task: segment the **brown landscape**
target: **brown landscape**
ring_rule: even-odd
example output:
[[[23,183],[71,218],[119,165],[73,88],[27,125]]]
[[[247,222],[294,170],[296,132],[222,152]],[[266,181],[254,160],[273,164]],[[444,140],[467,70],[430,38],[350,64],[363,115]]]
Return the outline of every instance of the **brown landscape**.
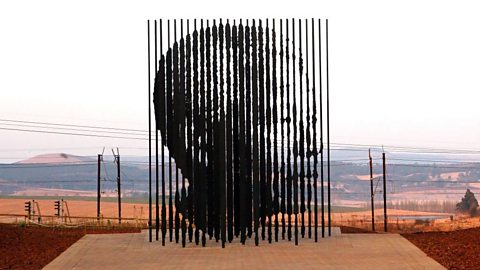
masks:
[[[449,231],[461,229],[472,228],[480,225],[480,217],[470,217],[463,215],[457,215],[449,213],[430,212],[393,209],[387,209],[389,229],[398,232],[439,231]],[[97,223],[96,213],[97,201],[73,200],[65,199],[68,205],[70,216],[67,222],[76,223]],[[371,211],[338,212],[332,212],[332,223],[336,226],[349,226],[369,230],[371,229]],[[24,204],[27,200],[26,199],[0,198],[0,222],[7,223],[17,223],[25,221],[25,217]],[[141,227],[146,227],[146,223],[148,218],[148,204],[142,203],[122,203],[122,222]],[[34,200],[39,203],[43,223],[60,223],[60,219],[55,216],[54,203],[55,200],[47,199]],[[115,202],[101,202],[101,224],[118,222],[118,204]],[[377,230],[383,230],[383,209],[376,209],[375,216]],[[430,220],[425,220],[424,217],[436,217],[436,219]],[[155,219],[155,205],[153,205],[153,214]],[[318,215],[321,221],[321,213],[319,210]],[[327,221],[328,217],[325,212],[325,218]],[[167,208],[167,218],[168,216],[168,205]]]
[[[17,224],[0,224],[0,233],[2,236],[0,240],[0,251],[2,255],[0,259],[0,263],[1,269],[40,269],[51,261],[86,234],[134,233],[140,232],[140,228],[134,228],[129,226],[113,227],[54,228],[40,227],[35,225],[27,226],[20,226]],[[477,256],[480,251],[480,247],[476,244],[480,238],[480,228],[458,230],[447,232],[435,232],[405,233],[401,235],[406,238],[422,250],[429,256],[436,260],[448,269],[477,269],[478,264]],[[343,226],[341,228],[342,233],[361,233],[373,233],[369,230],[353,227]]]
[[[133,5],[126,1],[0,1],[0,90],[0,270],[128,270],[132,269],[191,270],[317,270],[442,270],[480,270],[480,79],[480,39],[478,35],[480,1],[362,1],[222,1],[216,0],[138,1]]]
[[[3,256],[0,262],[2,269],[40,269],[81,238],[84,234],[99,233],[118,233],[139,232],[141,228],[147,228],[148,205],[141,203],[122,203],[122,225],[117,225],[118,211],[116,202],[101,202],[102,219],[98,223],[96,219],[96,201],[67,200],[71,219],[62,220],[54,216],[54,200],[36,200],[40,206],[42,217],[40,225],[36,218],[32,221],[28,221],[25,216],[24,205],[25,199],[8,199],[2,198],[0,202],[1,207],[0,228],[2,236],[0,248]],[[474,243],[480,241],[480,217],[457,216],[446,213],[400,210],[395,209],[388,209],[388,232],[393,233],[399,233],[425,252],[429,256],[433,258],[449,269],[476,269],[476,264],[472,264],[480,250]],[[370,211],[358,211],[354,212],[332,212],[332,224],[341,228],[342,233],[372,233]],[[377,209],[376,216],[376,233],[383,233],[383,212]],[[440,218],[433,220],[421,220],[426,216],[436,216]],[[61,224],[72,226],[68,228]],[[401,219],[408,216],[410,219]]]
[[[479,261],[480,247],[478,244],[480,240],[480,227],[459,230],[447,232],[422,232],[410,234],[403,234],[401,235],[417,246],[429,256],[433,258],[448,269],[479,269],[480,267]]]
[[[26,226],[22,227],[15,224],[0,224],[0,255],[0,269],[41,269],[86,234],[100,234],[123,233],[139,233],[140,229],[129,227],[91,228],[50,228],[35,226]]]
[[[73,200],[67,200],[70,216],[73,220],[74,223],[91,222],[96,220],[97,205],[95,201]],[[22,199],[0,199],[0,222],[17,222],[24,221],[25,218],[24,203],[30,200]],[[148,215],[148,204],[144,204],[122,203],[122,218],[125,218],[125,222],[132,223],[140,223],[145,222]],[[54,216],[55,212],[54,207],[54,200],[34,200],[39,203],[43,222],[48,223],[55,223],[59,219]],[[105,222],[109,221],[116,224],[118,217],[118,204],[115,202],[101,202],[101,216],[103,221]]]

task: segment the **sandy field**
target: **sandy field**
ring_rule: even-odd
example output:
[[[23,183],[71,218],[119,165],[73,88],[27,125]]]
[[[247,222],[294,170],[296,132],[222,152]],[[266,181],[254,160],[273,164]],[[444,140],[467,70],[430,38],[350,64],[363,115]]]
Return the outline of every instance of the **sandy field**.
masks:
[[[72,220],[67,220],[66,223],[75,223],[96,222],[96,201],[92,201],[66,200]],[[8,223],[26,221],[25,217],[24,204],[27,199],[12,199],[0,198],[0,223]],[[371,211],[359,211],[357,212],[332,212],[332,223],[339,226],[343,225],[356,227],[370,229],[371,225]],[[400,224],[406,224],[415,223],[414,218],[407,221],[402,220],[401,216],[407,216],[411,217],[420,216],[442,216],[443,218],[430,223],[440,224],[445,223],[450,223],[450,214],[429,212],[409,211],[405,210],[387,209],[389,219],[389,223]],[[122,203],[122,222],[136,223],[138,225],[146,225],[148,217],[148,204],[140,203]],[[57,223],[61,221],[59,218],[55,217],[54,200],[36,200],[40,209],[43,223]],[[101,202],[101,210],[102,222],[107,223],[116,223],[118,218],[118,208],[116,202]],[[376,209],[375,216],[376,221],[379,225],[383,224],[383,209]],[[319,207],[318,220],[321,225],[321,213]],[[328,216],[325,208],[325,222],[328,223]],[[305,213],[306,227],[308,223],[308,214]],[[153,218],[155,221],[155,205],[153,205]],[[471,226],[460,225],[462,228]],[[311,217],[313,226],[313,211]],[[167,208],[167,218],[168,216],[168,206]],[[38,209],[36,213],[38,216]]]
[[[96,201],[72,201],[66,200],[71,217],[79,217],[82,219],[90,219],[95,220],[97,211]],[[25,215],[24,204],[28,199],[7,199],[1,198],[0,203],[0,222],[16,222],[10,217],[6,217],[6,215]],[[130,221],[140,220],[148,218],[148,204],[142,204],[122,203],[122,218],[131,219]],[[109,219],[114,220],[118,219],[118,207],[116,202],[101,202],[101,214],[105,221]],[[39,204],[41,215],[44,216],[53,216],[55,213],[54,204],[54,200],[35,200]],[[23,217],[18,217],[18,222],[24,219]],[[44,221],[52,219],[44,219]]]

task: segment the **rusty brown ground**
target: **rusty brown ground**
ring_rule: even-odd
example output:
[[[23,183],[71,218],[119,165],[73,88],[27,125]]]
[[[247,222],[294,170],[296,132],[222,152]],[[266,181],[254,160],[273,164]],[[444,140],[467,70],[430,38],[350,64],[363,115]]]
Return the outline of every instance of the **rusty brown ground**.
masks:
[[[430,232],[406,234],[401,234],[404,237],[417,246],[429,256],[444,266],[448,269],[480,269],[480,227],[475,228],[446,232]]]
[[[0,224],[0,269],[41,269],[86,234],[123,233],[140,232],[140,229],[132,228],[112,228],[108,229],[78,228],[73,229],[36,227],[30,226],[26,227],[22,227],[18,225]]]

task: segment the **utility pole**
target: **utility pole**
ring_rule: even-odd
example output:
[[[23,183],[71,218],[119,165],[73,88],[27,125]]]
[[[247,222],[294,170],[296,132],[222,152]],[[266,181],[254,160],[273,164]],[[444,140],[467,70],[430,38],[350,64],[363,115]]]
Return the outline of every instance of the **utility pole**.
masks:
[[[386,196],[387,193],[386,188],[386,161],[385,154],[383,151],[382,155],[383,165],[383,191],[384,209],[384,231],[387,232],[387,215]]]
[[[117,147],[117,152],[116,156],[115,153],[112,148],[112,150],[115,160],[114,162],[117,164],[117,179],[118,203],[118,214],[119,224],[121,224],[121,189],[120,164],[120,159],[119,150]]]
[[[98,154],[97,159],[97,221],[101,220],[100,219],[100,208],[101,190],[100,191],[101,184],[101,161],[103,161],[103,154]]]
[[[371,155],[370,148],[369,151],[369,161],[370,175],[370,179],[371,203],[371,207],[372,225],[372,231],[376,232],[375,231],[375,222],[374,203],[374,198],[373,179],[373,161]]]

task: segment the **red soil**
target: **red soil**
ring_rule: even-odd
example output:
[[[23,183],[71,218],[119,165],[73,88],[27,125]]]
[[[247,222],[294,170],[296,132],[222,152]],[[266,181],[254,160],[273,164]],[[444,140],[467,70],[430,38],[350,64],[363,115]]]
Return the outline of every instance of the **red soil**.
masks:
[[[471,228],[462,230],[446,232],[430,232],[406,234],[401,235],[418,247],[428,255],[444,266],[448,269],[480,269],[480,245],[478,244],[480,241],[480,228]]]
[[[141,229],[131,228],[112,228],[108,229],[82,228],[68,229],[62,228],[26,227],[22,227],[15,225],[0,224],[0,269],[41,269],[58,256],[69,247],[86,234],[119,233],[138,233]]]
[[[360,228],[345,226],[340,226],[341,233],[345,233],[349,234],[354,233],[376,233],[372,231]]]

